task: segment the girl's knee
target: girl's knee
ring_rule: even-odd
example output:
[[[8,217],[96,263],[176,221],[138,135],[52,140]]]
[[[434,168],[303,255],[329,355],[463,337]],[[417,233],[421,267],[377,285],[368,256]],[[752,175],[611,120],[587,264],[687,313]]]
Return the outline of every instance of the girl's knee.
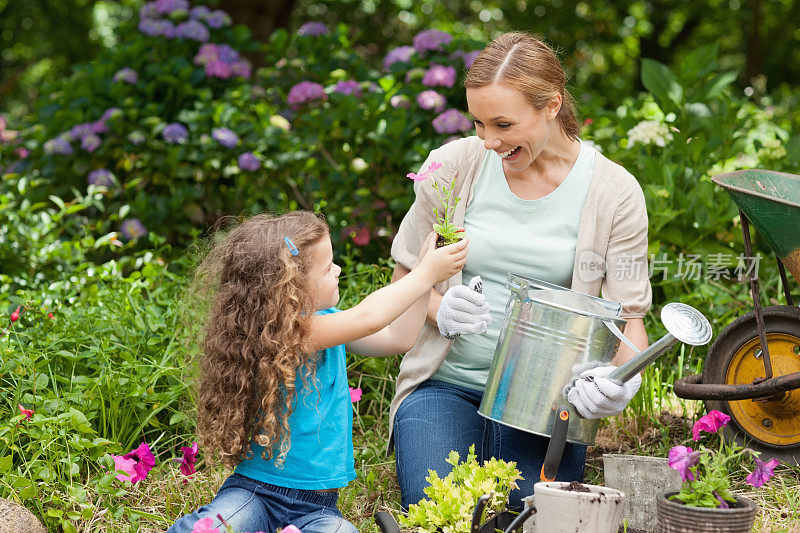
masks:
[[[293,522],[303,533],[358,533],[357,528],[350,522],[346,520],[340,515],[327,510],[324,510],[304,517],[300,520]]]

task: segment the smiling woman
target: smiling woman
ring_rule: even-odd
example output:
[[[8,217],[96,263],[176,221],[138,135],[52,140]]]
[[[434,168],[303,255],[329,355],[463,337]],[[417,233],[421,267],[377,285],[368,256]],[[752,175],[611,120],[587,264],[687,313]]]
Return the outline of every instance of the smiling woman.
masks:
[[[402,361],[390,414],[390,447],[394,446],[403,508],[424,498],[425,479],[430,468],[443,478],[452,468],[445,461],[452,449],[464,456],[474,443],[481,462],[491,457],[516,462],[524,478],[511,496],[511,507],[521,507],[521,497],[531,494],[541,468],[549,438],[526,433],[483,418],[477,413],[503,321],[508,292],[504,285],[508,273],[520,274],[620,302],[627,325],[625,332],[641,349],[648,343],[642,320],[652,301],[646,267],[631,273],[622,269],[625,264],[645,264],[647,249],[647,218],[644,196],[635,178],[579,138],[579,127],[572,100],[565,88],[566,78],[555,54],[545,43],[526,33],[507,33],[492,41],[474,61],[464,82],[468,106],[476,128],[476,136],[454,141],[431,152],[422,169],[434,161],[443,163],[436,179],[463,200],[455,209],[453,224],[465,227],[471,250],[463,272],[435,286],[430,298],[426,325],[413,348]],[[416,200],[402,222],[391,251],[397,264],[393,281],[409,273],[418,249],[433,222],[432,208],[438,201],[431,186],[415,184]],[[625,389],[599,377],[609,370],[603,367],[586,372],[605,385],[580,400],[579,412],[609,416],[623,408],[639,385]],[[566,481],[582,479],[586,447],[568,443],[556,479]],[[460,283],[476,276],[482,277],[483,295]],[[618,364],[632,356],[632,350],[622,347],[614,362]]]

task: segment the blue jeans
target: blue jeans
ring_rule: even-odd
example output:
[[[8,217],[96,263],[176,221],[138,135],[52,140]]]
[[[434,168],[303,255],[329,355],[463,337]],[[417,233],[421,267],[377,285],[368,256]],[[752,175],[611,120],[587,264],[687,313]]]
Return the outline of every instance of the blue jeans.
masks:
[[[404,400],[396,412],[393,429],[397,475],[401,493],[401,504],[404,509],[426,497],[423,490],[428,484],[426,478],[429,469],[436,471],[442,479],[453,467],[445,461],[451,450],[458,451],[462,461],[466,458],[470,445],[474,444],[478,462],[482,462],[492,457],[508,461],[515,461],[524,480],[518,480],[519,489],[511,491],[509,508],[521,510],[523,497],[533,494],[533,485],[538,482],[549,439],[503,425],[483,417],[477,413],[484,392],[436,380],[429,380],[424,382]],[[580,481],[583,477],[586,446],[567,442],[556,478],[560,481]]]
[[[202,518],[211,517],[214,521],[212,526],[222,529],[218,514],[238,533],[247,532],[273,532],[290,524],[294,525],[304,533],[358,533],[354,525],[344,519],[336,506],[339,492],[322,492],[311,490],[291,489],[268,484],[237,474],[228,477],[213,500],[207,505],[201,507],[196,511],[177,520],[167,533],[190,533],[195,523]]]

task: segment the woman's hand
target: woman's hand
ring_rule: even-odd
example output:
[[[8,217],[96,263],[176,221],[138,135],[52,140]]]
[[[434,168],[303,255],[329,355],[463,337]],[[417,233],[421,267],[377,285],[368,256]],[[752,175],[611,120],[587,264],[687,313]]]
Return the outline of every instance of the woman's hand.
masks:
[[[625,383],[605,377],[618,368],[612,365],[604,366],[595,366],[584,370],[584,365],[575,365],[572,372],[579,376],[572,386],[565,391],[568,400],[576,409],[581,416],[588,419],[604,418],[621,413],[639,389],[642,381],[641,375],[637,374]]]
[[[458,285],[450,288],[443,297],[436,316],[437,325],[441,334],[448,339],[455,339],[461,334],[480,334],[485,333],[491,321],[490,314],[490,309],[485,297],[481,292],[482,283],[479,276],[475,276],[470,281],[468,286]]]
[[[414,270],[422,270],[429,278],[431,285],[448,279],[459,272],[465,264],[468,250],[468,239],[463,239],[456,243],[435,249],[436,238],[436,234],[432,232],[426,240],[422,248],[418,265]]]

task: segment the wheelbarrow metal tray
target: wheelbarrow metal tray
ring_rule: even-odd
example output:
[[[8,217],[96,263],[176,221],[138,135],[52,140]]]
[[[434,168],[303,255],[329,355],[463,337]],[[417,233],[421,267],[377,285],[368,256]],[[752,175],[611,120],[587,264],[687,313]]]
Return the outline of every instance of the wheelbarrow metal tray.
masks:
[[[800,282],[800,176],[786,173],[756,169],[750,169],[714,175],[712,181],[726,190],[736,204],[795,278]]]

